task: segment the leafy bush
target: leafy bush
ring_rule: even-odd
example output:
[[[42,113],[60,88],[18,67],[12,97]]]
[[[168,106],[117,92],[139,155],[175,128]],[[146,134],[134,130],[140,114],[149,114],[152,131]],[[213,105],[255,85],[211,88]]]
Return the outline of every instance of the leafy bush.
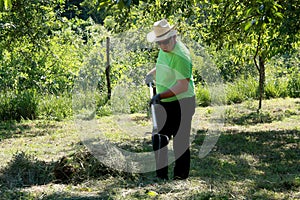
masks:
[[[10,91],[4,92],[0,94],[0,119],[3,120],[15,120],[19,121],[22,119],[34,119],[37,117],[38,97],[35,90],[25,90],[23,91]]]
[[[73,114],[72,103],[72,99],[70,95],[65,93],[59,96],[58,96],[51,94],[47,94],[42,97],[41,97],[38,108],[38,113],[40,118],[43,118],[53,120],[62,120],[66,118],[71,117]]]
[[[101,116],[99,117],[106,116],[110,116],[112,113],[111,104],[109,100],[108,102],[107,94],[103,93],[105,92],[100,92],[95,94],[96,108],[96,112],[97,116]]]
[[[12,111],[10,100],[11,102],[11,95],[8,93],[0,93],[0,116],[1,120],[7,120],[11,119],[11,109]]]
[[[99,107],[98,107],[96,112],[97,116],[101,117],[104,116],[110,116],[112,114],[112,110],[110,105],[109,104],[108,102],[107,104],[103,105]]]
[[[254,77],[248,77],[246,80],[243,76],[232,83],[228,83],[227,85],[226,92],[227,103],[231,104],[232,103],[240,103],[246,100],[247,99],[253,99],[257,97],[257,95],[258,81],[253,78]]]
[[[195,89],[196,91],[196,101],[197,105],[202,106],[209,106],[211,103],[211,99],[210,92],[208,88],[209,87],[204,86],[200,84],[198,84]]]
[[[266,81],[265,88],[265,95],[267,99],[276,98],[283,98],[288,96],[287,86],[288,82],[288,80],[287,79],[282,77],[283,78],[276,78],[269,80]]]
[[[288,84],[287,89],[290,97],[296,98],[300,97],[300,76],[299,72],[295,72],[297,73],[293,73],[290,78],[288,82]]]
[[[130,111],[131,113],[135,113],[140,112],[140,113],[145,112],[147,111],[149,103],[148,105],[148,103],[150,99],[150,96],[148,91],[149,89],[145,87],[139,87],[133,92],[132,92],[130,96],[131,96],[129,103],[130,107]]]

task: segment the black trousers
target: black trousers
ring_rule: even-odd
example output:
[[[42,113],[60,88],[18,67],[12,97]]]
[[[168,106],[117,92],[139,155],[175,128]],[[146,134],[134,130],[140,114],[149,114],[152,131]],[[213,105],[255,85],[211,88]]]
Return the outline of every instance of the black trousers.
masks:
[[[185,98],[177,101],[169,102],[161,102],[161,104],[155,106],[156,118],[157,116],[158,130],[159,134],[168,136],[169,139],[173,138],[173,146],[175,159],[174,176],[175,179],[184,179],[188,178],[190,169],[190,136],[192,117],[195,112],[195,97],[191,97],[189,98]],[[162,178],[168,178],[168,146],[162,146],[160,150],[156,151],[156,153],[159,153],[160,160],[156,160],[156,171],[157,177]]]

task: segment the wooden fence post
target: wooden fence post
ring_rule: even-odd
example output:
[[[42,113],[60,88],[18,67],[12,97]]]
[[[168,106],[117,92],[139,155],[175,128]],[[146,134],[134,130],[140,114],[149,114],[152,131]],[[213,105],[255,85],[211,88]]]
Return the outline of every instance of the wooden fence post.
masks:
[[[110,74],[110,67],[111,69],[110,62],[110,39],[109,37],[105,38],[107,39],[106,47],[107,63],[105,72],[106,76],[107,86],[107,93],[108,91],[107,96],[108,100],[112,99],[111,98],[111,89]]]

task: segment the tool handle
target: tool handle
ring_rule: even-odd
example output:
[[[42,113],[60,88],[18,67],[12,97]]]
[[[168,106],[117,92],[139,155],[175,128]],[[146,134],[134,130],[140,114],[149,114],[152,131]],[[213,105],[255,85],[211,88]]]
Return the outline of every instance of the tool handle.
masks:
[[[150,97],[151,99],[154,95],[153,90],[153,85],[152,84],[154,83],[150,82],[149,84],[150,92]]]
[[[153,126],[153,130],[152,134],[158,133],[157,121],[155,111],[154,105],[152,103],[151,107],[152,117]]]
[[[153,129],[152,133],[153,135],[157,133],[158,133],[157,121],[155,112],[155,108],[153,104],[151,104],[151,111],[152,115]],[[150,92],[150,96],[152,99],[153,95],[153,91],[152,82],[149,83]]]

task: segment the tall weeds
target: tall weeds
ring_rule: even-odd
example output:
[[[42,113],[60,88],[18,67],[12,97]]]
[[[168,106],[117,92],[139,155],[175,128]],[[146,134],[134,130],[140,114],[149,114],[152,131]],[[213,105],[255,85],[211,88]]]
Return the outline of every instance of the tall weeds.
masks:
[[[26,90],[22,91],[8,91],[0,93],[0,120],[15,120],[19,121],[22,119],[34,119],[37,117],[38,99],[37,94],[35,90]]]

